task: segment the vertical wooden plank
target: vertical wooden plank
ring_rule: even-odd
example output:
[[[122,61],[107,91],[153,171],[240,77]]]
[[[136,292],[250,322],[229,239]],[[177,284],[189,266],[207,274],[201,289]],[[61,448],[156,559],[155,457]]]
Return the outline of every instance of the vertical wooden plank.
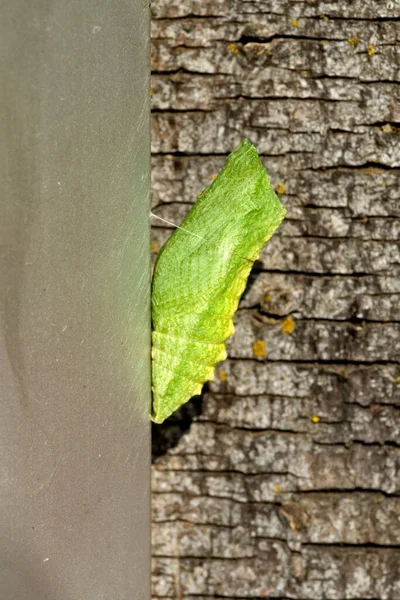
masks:
[[[148,599],[149,595],[149,534],[150,378],[149,349],[150,339],[148,54],[149,20],[148,3],[141,0],[34,1],[8,0],[1,5],[0,176],[2,195],[0,283],[1,293],[0,381],[2,414],[0,422],[1,501],[0,520],[0,567],[1,597],[22,599]]]

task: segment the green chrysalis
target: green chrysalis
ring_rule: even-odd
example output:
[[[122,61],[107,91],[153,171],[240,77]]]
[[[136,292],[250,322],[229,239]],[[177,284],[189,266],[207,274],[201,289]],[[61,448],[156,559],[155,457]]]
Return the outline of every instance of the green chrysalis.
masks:
[[[254,262],[258,258],[263,247],[282,221],[286,211],[271,187],[270,182],[255,148],[245,139],[229,157],[215,181],[203,191],[181,225],[182,229],[177,229],[161,249],[155,267],[152,285],[152,353],[153,421],[160,424],[191,397],[200,393],[204,383],[214,377],[214,365],[226,358],[225,341],[234,333],[233,318]]]

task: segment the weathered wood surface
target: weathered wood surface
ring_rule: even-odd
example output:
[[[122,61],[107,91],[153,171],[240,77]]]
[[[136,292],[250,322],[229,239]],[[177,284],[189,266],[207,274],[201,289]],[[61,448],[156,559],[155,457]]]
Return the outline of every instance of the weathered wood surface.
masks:
[[[266,598],[302,600],[400,600],[400,200],[400,85],[400,1],[359,0],[153,0],[153,140],[153,211],[165,219],[179,223],[199,193],[220,169],[225,157],[246,135],[257,147],[273,182],[289,212],[286,220],[257,263],[236,318],[236,334],[228,344],[229,356],[195,408],[192,426],[179,438],[180,422],[162,428],[163,436],[175,438],[175,446],[156,458],[153,467],[153,575],[154,597],[205,600],[212,598]],[[171,232],[163,223],[154,221],[153,254]]]

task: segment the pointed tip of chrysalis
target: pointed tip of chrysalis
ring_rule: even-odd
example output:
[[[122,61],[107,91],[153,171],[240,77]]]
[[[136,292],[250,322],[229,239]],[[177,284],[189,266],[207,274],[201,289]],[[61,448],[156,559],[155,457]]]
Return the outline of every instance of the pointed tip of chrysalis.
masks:
[[[231,176],[242,171],[247,171],[259,168],[261,164],[261,161],[258,153],[254,145],[245,137],[241,142],[228,156],[226,161],[226,165],[230,165],[234,170],[234,172],[230,174]]]
[[[254,145],[246,138],[244,138],[235,149],[232,153],[233,154],[239,153],[253,149],[257,154],[258,155],[257,151]]]
[[[278,215],[280,214],[279,222],[284,218],[286,211],[282,204],[280,199],[273,190],[270,179],[259,154],[255,146],[245,137],[232,153],[227,158],[225,165],[220,174],[213,183],[218,185],[220,179],[224,180],[224,185],[227,185],[227,181],[234,185],[238,193],[238,202],[243,205],[243,196],[240,187],[245,186],[248,188],[252,180],[255,186],[253,198],[257,206],[263,206],[266,200],[269,208]]]
[[[258,157],[258,152],[256,146],[247,138],[243,138],[243,139],[237,147],[236,150],[240,150],[239,149],[243,150],[247,150],[251,149],[254,150]]]
[[[253,145],[247,138],[243,138],[242,142],[239,145],[239,147],[242,146],[246,147],[253,146]]]

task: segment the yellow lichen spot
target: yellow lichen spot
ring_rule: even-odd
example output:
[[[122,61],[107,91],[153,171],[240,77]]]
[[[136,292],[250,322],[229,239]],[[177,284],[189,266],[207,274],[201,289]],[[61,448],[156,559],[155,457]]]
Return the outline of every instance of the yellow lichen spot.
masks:
[[[283,334],[291,334],[293,331],[295,327],[295,320],[290,317],[288,317],[283,321],[281,330]]]
[[[271,295],[268,293],[267,293],[264,298],[265,302],[270,302],[272,299]]]
[[[359,37],[356,35],[348,39],[348,43],[356,47],[358,45],[359,41]]]
[[[372,56],[376,53],[376,49],[375,45],[371,44],[370,43],[367,50],[368,56]]]
[[[382,502],[382,498],[378,497],[373,497],[375,498],[373,500],[375,504],[380,504]]]
[[[227,374],[225,370],[223,369],[219,369],[219,377],[221,381],[221,382],[225,382],[227,379]]]
[[[234,55],[237,55],[239,53],[239,49],[235,43],[230,43],[228,47],[229,51]]]
[[[266,355],[266,345],[264,341],[265,340],[258,340],[253,343],[253,353],[255,357],[265,357]]]
[[[151,244],[151,253],[157,253],[159,249],[159,246],[157,242],[153,241]]]
[[[286,186],[283,182],[279,182],[275,189],[275,190],[277,194],[281,195],[285,194],[286,190]]]
[[[327,15],[321,14],[320,17],[321,20],[325,21],[329,21],[329,17]]]
[[[320,422],[320,417],[317,415],[314,414],[310,416],[310,420],[314,423],[316,423]]]
[[[282,489],[280,485],[279,484],[275,484],[274,487],[274,493],[275,495],[279,495],[281,493]]]
[[[214,174],[213,175],[212,174],[210,178],[213,182],[217,177],[217,176],[218,175]]]
[[[390,123],[386,123],[386,124],[382,126],[382,131],[386,133],[392,133],[394,128],[392,127]]]
[[[299,25],[299,21],[295,19],[291,20],[291,25],[294,27],[298,27]]]
[[[154,87],[152,84],[150,87],[150,97],[152,97],[154,95],[155,91]]]
[[[397,383],[400,383],[400,376],[397,376],[395,379]]]

